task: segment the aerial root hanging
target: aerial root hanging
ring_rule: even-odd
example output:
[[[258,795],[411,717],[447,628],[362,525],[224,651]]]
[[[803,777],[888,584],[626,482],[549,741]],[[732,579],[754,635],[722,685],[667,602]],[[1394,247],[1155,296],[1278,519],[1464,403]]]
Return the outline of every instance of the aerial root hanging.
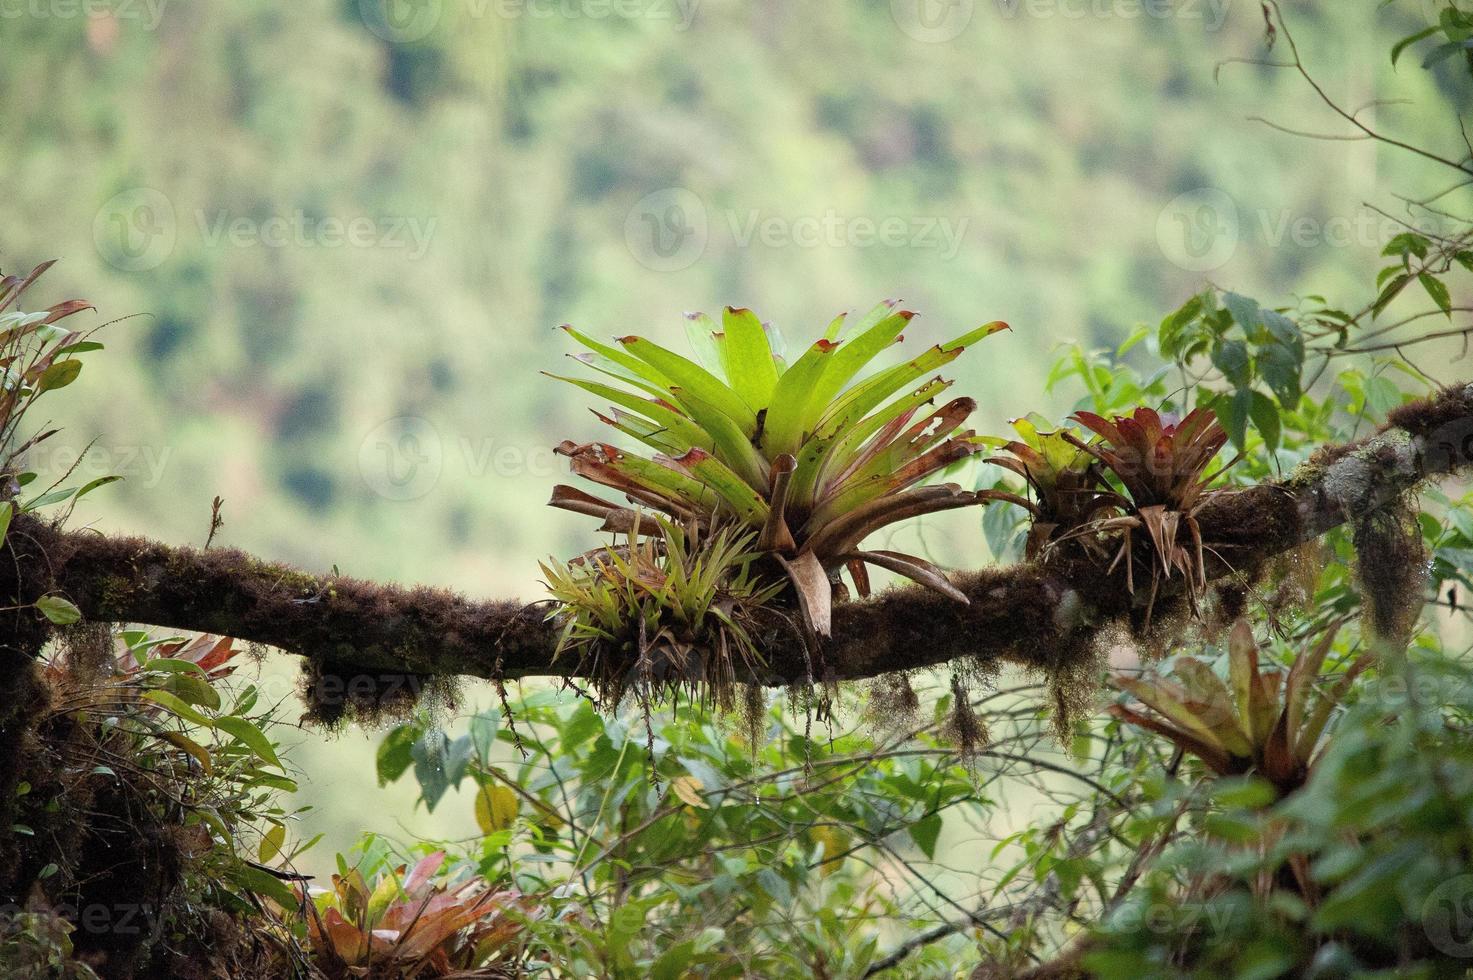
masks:
[[[1409,641],[1424,603],[1429,561],[1415,511],[1404,497],[1394,505],[1374,512],[1356,522],[1352,539],[1356,552],[1355,575],[1362,591],[1367,625],[1375,638],[1395,650],[1404,650]]]
[[[434,714],[448,714],[458,702],[458,682],[454,677],[388,670],[375,671],[309,657],[303,663],[298,691],[304,704],[303,721],[334,730],[349,722],[367,727],[378,727],[403,721],[423,708]]]

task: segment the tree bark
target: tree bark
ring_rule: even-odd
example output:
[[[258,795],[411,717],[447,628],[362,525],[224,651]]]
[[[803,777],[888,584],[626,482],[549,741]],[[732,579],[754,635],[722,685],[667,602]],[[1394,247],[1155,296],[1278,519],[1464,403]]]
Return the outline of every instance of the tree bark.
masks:
[[[200,551],[133,537],[111,537],[89,530],[66,530],[22,514],[11,525],[0,586],[21,605],[53,592],[72,600],[90,621],[138,624],[227,635],[354,670],[481,677],[576,676],[576,657],[554,658],[557,636],[543,605],[506,600],[476,601],[444,590],[394,587],[346,577],[314,575],[232,550]],[[849,680],[932,666],[959,658],[1007,658],[1046,669],[1074,658],[1101,624],[1127,617],[1140,622],[1148,588],[1127,592],[1122,568],[1110,573],[1103,562],[1074,557],[959,573],[953,579],[970,601],[965,606],[918,586],[898,588],[835,609],[832,636],[813,657],[796,627],[776,614],[758,633],[768,668],[757,680],[773,686],[803,680]],[[1209,579],[1258,575],[1269,561],[1341,524],[1387,506],[1428,479],[1451,475],[1473,459],[1473,384],[1463,384],[1398,409],[1379,433],[1347,446],[1327,447],[1285,480],[1211,493],[1198,513]],[[1181,581],[1164,582],[1155,607],[1181,600]],[[34,629],[38,613],[30,608],[9,611],[14,626]]]

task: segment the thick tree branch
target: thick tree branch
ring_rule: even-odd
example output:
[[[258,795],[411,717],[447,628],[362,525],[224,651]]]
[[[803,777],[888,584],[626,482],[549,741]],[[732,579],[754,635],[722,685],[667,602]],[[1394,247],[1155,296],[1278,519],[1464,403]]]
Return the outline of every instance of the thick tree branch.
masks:
[[[53,591],[70,598],[90,621],[132,623],[229,635],[357,671],[512,677],[575,674],[574,658],[554,661],[555,634],[540,605],[526,606],[514,601],[473,601],[443,590],[397,588],[349,578],[312,575],[231,550],[196,551],[137,538],[112,538],[90,531],[67,531],[23,515],[12,524],[0,585],[21,604]],[[1122,616],[1139,616],[1146,597],[1127,594],[1122,573],[1108,574],[1098,563],[1077,558],[961,573],[954,578],[971,603],[964,606],[919,587],[897,588],[838,608],[819,662],[812,662],[796,629],[775,617],[760,639],[771,669],[764,683],[787,683],[812,674],[818,679],[845,680],[931,666],[962,657],[1009,658],[1045,668],[1075,660],[1097,626]],[[1350,446],[1325,448],[1287,480],[1213,494],[1199,512],[1210,578],[1257,574],[1267,561],[1345,522],[1383,507],[1427,479],[1452,474],[1473,458],[1473,383],[1400,408],[1381,432]],[[34,609],[5,612],[33,627]],[[1174,591],[1166,587],[1157,602],[1170,601]]]

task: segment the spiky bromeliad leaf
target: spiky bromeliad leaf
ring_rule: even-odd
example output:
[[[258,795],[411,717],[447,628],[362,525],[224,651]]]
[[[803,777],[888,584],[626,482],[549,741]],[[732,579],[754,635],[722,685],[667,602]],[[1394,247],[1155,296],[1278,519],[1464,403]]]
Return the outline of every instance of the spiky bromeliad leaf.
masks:
[[[1019,439],[1013,440],[978,436],[978,443],[999,448],[1007,455],[992,456],[987,460],[1023,478],[1032,494],[1032,499],[1008,497],[1029,512],[1032,521],[1025,554],[1029,558],[1037,557],[1056,539],[1075,540],[1088,547],[1094,544],[1093,536],[1072,534],[1096,519],[1117,509],[1123,501],[1107,484],[1093,456],[1077,445],[1078,439],[1067,431],[1047,431],[1045,422],[1036,415],[1011,420]]]
[[[563,443],[557,451],[571,458],[574,472],[625,495],[629,504],[604,501],[564,486],[555,489],[551,505],[603,518],[606,530],[634,527],[632,506],[653,507],[676,518],[711,524],[732,521],[758,531],[758,548],[783,560],[807,620],[819,634],[827,634],[830,596],[819,598],[815,580],[827,580],[830,592],[847,563],[861,595],[869,592],[863,561],[887,568],[965,602],[937,567],[916,556],[858,550],[866,535],[910,517],[982,502],[987,496],[954,485],[919,486],[946,468],[981,449],[970,431],[958,431],[976,404],[964,398],[920,414],[950,383],[927,377],[975,343],[1008,326],[997,320],[896,365],[865,373],[877,356],[899,342],[914,314],[886,302],[854,321],[842,315],[790,365],[772,350],[773,331],[748,309],[726,308],[719,332],[710,317],[688,315],[686,328],[704,366],[640,337],[622,337],[611,347],[564,328],[590,350],[574,358],[635,391],[583,379],[563,378],[619,406],[604,421],[657,451],[649,460],[600,443]]]
[[[1196,595],[1206,587],[1204,548],[1196,516],[1212,479],[1204,473],[1228,438],[1211,409],[1196,408],[1178,423],[1165,422],[1155,410],[1142,406],[1129,415],[1108,420],[1091,412],[1079,411],[1071,418],[1097,434],[1098,440],[1088,444],[1068,434],[1064,437],[1077,447],[1093,456],[1114,474],[1126,491],[1117,497],[1126,514],[1096,522],[1101,527],[1122,532],[1122,543],[1114,563],[1125,562],[1128,588],[1133,590],[1132,533],[1144,529],[1152,554],[1151,602],[1147,607],[1147,624],[1160,579],[1179,572],[1188,584],[1187,594],[1195,609]]]
[[[1353,660],[1328,689],[1316,694],[1314,687],[1340,626],[1339,620],[1328,625],[1316,645],[1300,653],[1289,670],[1260,671],[1260,651],[1247,620],[1239,619],[1228,640],[1229,684],[1225,684],[1206,662],[1188,657],[1178,658],[1174,671],[1176,682],[1155,676],[1133,677],[1116,673],[1112,680],[1117,687],[1135,696],[1141,706],[1113,705],[1110,711],[1119,719],[1159,735],[1197,756],[1217,775],[1258,774],[1284,795],[1303,785],[1323,749],[1323,735],[1336,709],[1343,703],[1355,678],[1375,661],[1369,652]]]

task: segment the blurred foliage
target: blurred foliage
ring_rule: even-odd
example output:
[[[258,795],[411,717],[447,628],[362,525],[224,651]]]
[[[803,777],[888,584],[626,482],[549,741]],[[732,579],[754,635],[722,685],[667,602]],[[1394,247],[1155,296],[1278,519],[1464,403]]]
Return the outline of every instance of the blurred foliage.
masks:
[[[236,9],[140,2],[88,19],[77,5],[46,4],[6,20],[0,155],[11,207],[0,264],[23,268],[60,255],[56,287],[81,289],[111,315],[142,314],[114,328],[108,343],[125,358],[114,385],[86,392],[65,411],[70,441],[46,458],[58,467],[94,433],[109,450],[88,464],[128,479],[99,509],[111,522],[176,540],[202,540],[212,495],[225,496],[225,541],[315,567],[495,592],[532,587],[538,556],[571,551],[580,523],[540,509],[559,467],[549,448],[582,425],[578,405],[534,373],[558,365],[547,332],[564,321],[676,339],[651,313],[737,304],[783,312],[782,328],[829,321],[836,297],[891,293],[927,315],[920,344],[946,339],[986,311],[1018,328],[957,379],[978,400],[983,432],[1026,410],[1057,411],[1058,402],[1018,403],[1044,380],[1051,343],[1109,344],[1199,287],[1203,272],[1186,267],[1175,197],[1216,188],[1236,203],[1228,264],[1207,273],[1253,295],[1287,294],[1309,280],[1328,293],[1359,277],[1385,243],[1376,217],[1358,206],[1380,179],[1412,189],[1432,181],[1416,162],[1378,149],[1285,139],[1242,117],[1255,112],[1292,124],[1332,123],[1291,73],[1216,61],[1262,53],[1258,4],[1172,4],[1166,16],[1072,16],[1072,4],[967,4],[971,18],[950,41],[917,40],[905,4],[873,1],[836,8],[716,0],[635,6],[638,16],[580,16],[595,4],[389,3],[390,12],[440,11],[421,38],[389,41],[380,0],[271,0]],[[1329,88],[1356,105],[1395,90],[1415,102],[1380,106],[1377,117],[1417,138],[1444,132],[1425,104],[1448,96],[1451,61],[1427,73],[1384,57],[1389,44],[1426,24],[1419,4],[1295,4],[1304,43]],[[690,266],[662,272],[638,238],[644,197],[672,187],[694,193],[706,211],[706,247]],[[906,222],[904,244],[848,244],[856,220]],[[334,245],[324,222],[371,221],[369,246]],[[797,223],[833,213],[841,232],[806,246]],[[418,446],[379,426],[403,415],[426,419]],[[420,497],[384,496],[387,465]],[[956,563],[976,538],[961,534],[940,556]],[[962,228],[953,253],[931,221]],[[746,231],[772,218],[777,236]]]
[[[585,700],[547,693],[515,702],[516,735],[498,710],[477,714],[457,738],[419,723],[397,727],[383,739],[377,762],[381,784],[414,774],[425,806],[439,806],[450,788],[469,782],[481,838],[451,846],[476,873],[553,901],[552,913],[530,920],[532,962],[558,976],[712,976],[800,976],[819,963],[832,976],[857,976],[878,960],[888,929],[920,915],[928,902],[952,902],[943,892],[926,892],[946,817],[975,820],[994,804],[940,736],[949,712],[942,702],[931,718],[884,719],[905,726],[886,737],[867,726],[807,732],[803,717],[781,703],[756,711],[757,730],[749,732],[688,710],[654,714],[648,739],[637,717],[627,722],[600,714]],[[1019,726],[993,743],[996,752],[1042,740],[1035,707],[1013,705]],[[401,860],[385,840],[371,838],[361,858],[371,867]],[[936,975],[948,975],[944,949],[916,959]]]

